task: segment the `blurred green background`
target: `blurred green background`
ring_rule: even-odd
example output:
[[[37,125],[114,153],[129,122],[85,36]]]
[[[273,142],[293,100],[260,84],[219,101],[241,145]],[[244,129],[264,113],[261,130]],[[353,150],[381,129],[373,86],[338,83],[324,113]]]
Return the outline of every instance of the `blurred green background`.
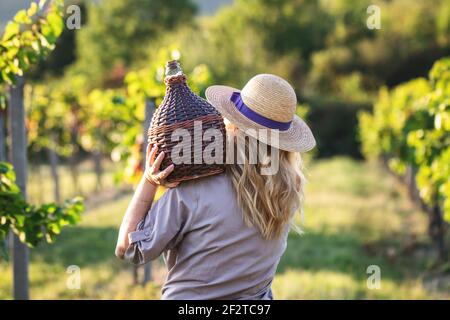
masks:
[[[164,65],[167,60],[179,58],[193,90],[202,95],[209,84],[225,84],[240,88],[256,73],[274,73],[287,79],[295,88],[299,102],[298,114],[306,118],[317,140],[317,147],[306,159],[308,180],[303,235],[290,234],[287,252],[281,260],[273,286],[276,299],[448,299],[450,295],[450,264],[447,255],[437,243],[449,244],[448,224],[443,217],[450,191],[448,163],[440,157],[442,176],[425,181],[436,188],[436,197],[422,196],[425,183],[415,183],[417,170],[423,174],[422,162],[407,152],[416,150],[405,139],[411,130],[428,130],[428,120],[411,129],[407,125],[414,108],[408,97],[394,103],[395,88],[415,78],[424,78],[429,85],[411,87],[405,96],[439,95],[443,125],[435,126],[436,113],[432,113],[429,104],[422,104],[431,122],[438,156],[448,150],[450,85],[450,63],[445,63],[439,76],[428,75],[434,64],[450,54],[450,2],[442,0],[351,1],[347,0],[239,0],[231,1],[149,0],[124,0],[90,1],[65,1],[66,8],[74,4],[80,9],[80,29],[64,28],[48,58],[36,64],[26,75],[25,99],[28,140],[28,200],[36,205],[82,194],[86,200],[86,210],[80,223],[65,229],[54,244],[41,244],[30,252],[30,292],[33,299],[85,298],[100,299],[157,299],[166,273],[161,261],[152,262],[152,280],[142,284],[143,273],[113,257],[119,223],[132,193],[132,187],[142,171],[142,152],[145,111],[159,104],[164,94]],[[0,26],[3,31],[18,9],[27,8],[31,1],[1,0]],[[4,259],[0,263],[0,299],[10,299],[12,285],[11,262]],[[81,267],[81,289],[73,290],[66,287],[69,265]],[[371,264],[381,267],[381,288],[369,289],[367,269]],[[370,29],[366,22],[374,14],[366,9],[374,3],[380,11],[380,29]],[[373,112],[391,119],[392,126],[383,127],[368,119]],[[439,229],[434,229],[434,206],[441,216]],[[392,143],[384,147],[388,131]],[[392,92],[392,101],[382,98]],[[391,107],[400,112],[387,114]],[[394,123],[403,124],[396,132]],[[66,20],[72,15],[64,9]]]

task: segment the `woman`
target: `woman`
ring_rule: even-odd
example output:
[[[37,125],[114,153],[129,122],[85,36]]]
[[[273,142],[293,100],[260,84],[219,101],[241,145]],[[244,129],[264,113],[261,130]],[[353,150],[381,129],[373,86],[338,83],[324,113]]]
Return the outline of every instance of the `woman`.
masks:
[[[227,86],[212,86],[206,90],[207,99],[226,118],[228,143],[234,147],[227,149],[227,155],[232,154],[231,163],[227,163],[226,173],[183,183],[177,187],[170,189],[152,206],[153,199],[158,187],[173,170],[173,164],[160,172],[159,168],[164,156],[162,152],[156,157],[157,148],[149,148],[145,172],[124,217],[120,230],[116,251],[117,256],[141,265],[163,254],[168,268],[168,275],[162,290],[162,299],[272,299],[271,284],[280,258],[285,250],[287,237],[294,213],[300,209],[304,179],[300,170],[300,152],[310,151],[315,145],[314,137],[305,122],[295,115],[297,100],[294,90],[284,79],[273,75],[261,74],[251,79],[241,91]],[[270,173],[264,172],[268,167],[277,168]],[[258,163],[251,163],[257,154]]]

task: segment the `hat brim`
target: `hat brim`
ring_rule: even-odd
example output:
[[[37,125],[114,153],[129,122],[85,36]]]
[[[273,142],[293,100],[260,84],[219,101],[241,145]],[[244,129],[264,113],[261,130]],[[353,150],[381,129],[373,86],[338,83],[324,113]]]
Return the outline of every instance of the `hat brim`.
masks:
[[[265,143],[276,147],[282,150],[301,153],[309,151],[315,147],[316,143],[315,139],[308,125],[299,117],[295,114],[290,129],[283,131],[278,130],[278,138],[276,142],[270,138],[273,130],[259,124],[249,119],[245,115],[241,114],[234,104],[230,99],[234,92],[240,92],[240,90],[232,87],[220,85],[215,85],[207,88],[205,94],[207,99],[221,114],[225,118],[249,135]],[[258,134],[259,130],[246,130],[248,129],[267,129],[270,134]]]

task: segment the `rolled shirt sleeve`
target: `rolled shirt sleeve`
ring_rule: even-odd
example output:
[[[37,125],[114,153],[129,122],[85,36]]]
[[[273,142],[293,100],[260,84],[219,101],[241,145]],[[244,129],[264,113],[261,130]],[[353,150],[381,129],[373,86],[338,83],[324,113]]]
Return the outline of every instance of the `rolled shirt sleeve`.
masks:
[[[184,234],[189,230],[197,205],[197,199],[189,190],[181,185],[176,188],[167,190],[161,198],[154,203],[144,219],[139,222],[135,231],[129,233],[129,246],[125,253],[125,259],[135,264],[144,264],[159,257],[164,251],[169,250],[177,245],[182,239]]]

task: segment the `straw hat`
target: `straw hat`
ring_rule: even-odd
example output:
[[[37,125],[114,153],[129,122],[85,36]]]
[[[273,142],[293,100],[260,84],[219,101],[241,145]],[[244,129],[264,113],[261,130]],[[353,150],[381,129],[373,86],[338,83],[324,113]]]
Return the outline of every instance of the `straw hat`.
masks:
[[[295,152],[305,152],[311,150],[316,144],[314,137],[310,129],[304,121],[299,117],[295,113],[297,102],[296,94],[288,82],[277,76],[269,74],[259,74],[249,80],[242,90],[240,90],[227,86],[217,85],[207,88],[206,93],[207,100],[228,120],[249,135],[265,143],[276,147],[283,150]],[[270,138],[274,131],[278,131],[278,138],[276,143]],[[264,134],[259,129],[267,129]]]

